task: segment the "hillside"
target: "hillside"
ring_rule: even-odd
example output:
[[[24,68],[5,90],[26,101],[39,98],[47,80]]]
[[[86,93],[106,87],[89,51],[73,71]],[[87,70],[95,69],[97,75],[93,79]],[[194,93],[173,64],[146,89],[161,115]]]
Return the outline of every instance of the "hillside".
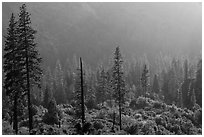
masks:
[[[153,4],[147,3],[27,3],[29,13],[30,11],[33,26],[38,32],[36,37],[39,48],[44,61],[44,65],[52,67],[56,64],[56,60],[60,59],[61,62],[65,62],[67,58],[71,59],[74,55],[83,57],[86,62],[92,66],[96,66],[99,61],[107,61],[111,54],[111,51],[118,45],[120,45],[125,57],[129,58],[142,56],[146,54],[151,63],[160,51],[172,56],[176,55],[185,54],[185,56],[193,57],[198,54],[200,54],[202,45],[201,42],[201,7],[199,3],[166,4],[162,3]],[[3,35],[5,35],[8,19],[13,11],[17,16],[19,6],[22,4],[20,3],[3,3],[2,26],[3,24]]]

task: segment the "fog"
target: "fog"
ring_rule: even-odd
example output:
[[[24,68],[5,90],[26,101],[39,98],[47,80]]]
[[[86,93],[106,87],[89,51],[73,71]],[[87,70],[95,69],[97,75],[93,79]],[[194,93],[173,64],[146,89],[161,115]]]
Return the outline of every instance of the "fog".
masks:
[[[198,56],[201,52],[202,44],[202,8],[201,3],[27,3],[28,10],[31,14],[31,18],[33,26],[38,32],[36,36],[37,42],[46,67],[55,65],[57,58],[63,63],[68,57],[71,61],[72,55],[81,56],[88,63],[93,66],[97,65],[100,61],[107,60],[111,56],[116,46],[120,46],[125,57],[129,58],[143,56],[145,53],[151,62],[160,52],[173,56],[177,56],[182,55],[192,57]],[[3,3],[2,8],[2,15],[3,35],[5,35],[8,21],[12,12],[14,12],[16,16],[19,11],[19,6],[23,3]]]

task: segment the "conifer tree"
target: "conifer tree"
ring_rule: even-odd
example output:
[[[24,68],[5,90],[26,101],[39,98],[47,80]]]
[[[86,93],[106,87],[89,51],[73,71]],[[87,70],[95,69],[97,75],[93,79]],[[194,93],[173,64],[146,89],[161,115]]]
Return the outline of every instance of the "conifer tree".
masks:
[[[197,102],[197,104],[201,106],[202,108],[202,59],[200,59],[197,65],[196,77],[195,86],[195,94]]]
[[[50,97],[49,89],[47,85],[46,86],[43,98],[43,104],[45,108],[47,108],[51,98]]]
[[[84,101],[84,76],[82,62],[81,57],[80,59],[80,68],[78,68],[75,77],[74,75],[75,87],[74,88],[75,92],[74,90],[75,95],[74,99],[75,103],[75,108],[76,118],[81,118],[82,122],[82,128],[83,128],[85,121],[85,110],[84,106],[85,108]]]
[[[43,122],[47,124],[54,125],[55,124],[59,124],[59,115],[58,114],[59,110],[58,110],[56,102],[54,98],[52,98],[49,102],[47,107],[48,111],[46,114],[45,112],[45,114],[42,118]]]
[[[55,88],[54,94],[57,104],[62,104],[66,103],[66,99],[65,96],[66,98],[64,79],[64,73],[62,69],[60,61],[58,60],[56,64],[55,72],[54,76]]]
[[[6,95],[8,95],[11,102],[10,102],[13,107],[11,108],[11,112],[13,109],[13,122],[14,120],[13,129],[14,129],[16,134],[18,133],[18,126],[17,113],[18,101],[20,94],[19,92],[23,91],[21,89],[20,83],[21,81],[21,74],[20,76],[21,70],[19,70],[19,57],[17,41],[18,38],[16,28],[17,30],[17,23],[15,20],[14,14],[12,13],[9,23],[9,27],[7,29],[7,36],[5,36],[6,40],[5,41],[5,47],[4,49],[5,53],[3,57],[4,59],[4,64],[3,68],[4,72],[4,88],[6,91]]]
[[[81,113],[82,117],[81,115],[82,123],[82,130],[83,132],[85,121],[85,116],[84,103],[84,96],[83,83],[83,72],[82,61],[80,57],[80,64],[81,78],[81,109],[82,115]]]
[[[158,80],[158,78],[156,74],[154,77],[153,85],[152,89],[153,93],[157,93],[158,94],[160,90]]]
[[[50,99],[53,98],[53,91],[54,79],[51,72],[50,68],[48,66],[45,77],[46,78],[45,81],[44,85],[45,83],[45,88],[44,86],[45,89],[48,88],[50,96]]]
[[[95,90],[96,92],[95,87],[96,87],[95,84],[96,82],[95,77],[93,73],[90,69],[87,69],[83,71],[86,71],[86,77],[84,79],[83,85],[85,85],[83,90],[84,90],[85,101],[87,108],[93,109],[92,108],[94,107],[96,99],[96,94]]]
[[[81,76],[80,72],[80,68],[77,68],[76,74],[74,76],[74,92],[75,96],[74,94],[74,99],[75,113],[77,118],[80,118],[81,116],[81,112],[82,114],[81,110],[81,106],[80,108],[81,104],[81,85],[80,85],[81,83],[80,74]]]
[[[193,108],[195,106],[196,102],[195,90],[193,88],[192,91],[190,98],[191,100],[190,99],[191,103],[191,108]]]
[[[31,106],[30,95],[31,89],[34,85],[38,85],[36,86],[40,87],[40,85],[42,70],[40,66],[41,60],[39,53],[37,49],[37,46],[34,40],[35,40],[35,38],[36,30],[33,29],[31,25],[31,22],[30,15],[28,12],[25,4],[23,4],[20,8],[19,20],[17,32],[18,32],[19,39],[18,40],[19,47],[19,51],[21,58],[20,63],[21,61],[21,69],[24,70],[21,74],[24,78],[25,88],[27,92],[28,102],[29,122],[29,131],[31,131],[33,127],[32,124],[32,117]]]
[[[113,104],[112,100],[113,98],[113,92],[112,79],[111,73],[112,72],[108,71],[106,73],[106,81],[107,83],[106,88],[107,92],[106,90],[108,96],[109,95],[108,97],[107,95],[107,99],[111,102],[110,103],[111,108]]]
[[[97,100],[99,103],[103,103],[105,101],[106,91],[106,84],[107,86],[106,79],[106,74],[104,70],[105,69],[102,69],[99,75],[99,77],[97,81]]]
[[[112,70],[112,83],[114,92],[113,95],[115,99],[116,103],[118,103],[119,109],[119,117],[120,131],[122,128],[122,116],[121,118],[122,112],[122,108],[125,101],[125,84],[123,68],[122,69],[123,60],[121,54],[119,46],[118,48],[117,46],[114,54],[114,64]]]
[[[188,79],[188,60],[186,59],[184,63],[184,81]]]
[[[192,80],[188,79],[188,60],[185,60],[184,63],[184,68],[183,66],[184,74],[184,79],[182,85],[182,89],[183,103],[184,107],[188,107],[187,108],[189,107],[190,100],[189,96],[190,90],[189,86],[190,88],[191,81]]]
[[[145,63],[144,67],[141,78],[141,83],[143,90],[144,93],[143,93],[146,97],[146,95],[148,84],[149,71],[146,64]]]
[[[180,89],[178,89],[177,92],[177,106],[182,108],[183,106],[183,104],[182,93]]]
[[[168,86],[168,90],[169,94],[168,92],[169,103],[171,103],[175,101],[176,101],[176,92],[177,94],[178,85],[174,70],[171,68],[170,67],[168,74],[168,80],[169,78]]]

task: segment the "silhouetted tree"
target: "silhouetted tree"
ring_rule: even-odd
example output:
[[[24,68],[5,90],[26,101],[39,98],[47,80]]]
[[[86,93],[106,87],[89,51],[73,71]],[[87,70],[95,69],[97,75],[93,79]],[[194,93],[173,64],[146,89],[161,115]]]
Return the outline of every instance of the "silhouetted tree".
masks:
[[[54,98],[52,98],[48,104],[48,108],[47,106],[48,111],[43,117],[43,122],[47,124],[54,125],[54,124],[58,124],[59,122],[58,110],[56,102]]]
[[[17,41],[18,38],[17,33],[17,23],[15,20],[14,14],[12,13],[9,23],[9,27],[7,29],[7,34],[5,42],[5,47],[4,49],[5,53],[3,57],[4,59],[4,64],[3,68],[4,72],[4,88],[6,91],[6,95],[8,95],[11,101],[12,106],[11,111],[13,111],[13,122],[14,120],[13,129],[14,129],[16,134],[18,133],[18,128],[17,111],[18,101],[21,90],[21,77],[20,73],[22,72],[19,68],[19,57]]]
[[[85,116],[84,103],[84,97],[83,84],[83,72],[82,61],[80,57],[80,63],[81,77],[81,109],[82,115],[81,113],[82,117],[81,115],[82,123],[82,131],[84,128],[85,120]]]
[[[152,89],[153,93],[157,93],[157,95],[160,91],[158,80],[158,78],[156,74],[154,77],[153,85]]]
[[[97,81],[97,94],[96,92],[97,98],[97,102],[99,103],[103,103],[105,101],[106,93],[106,89],[107,85],[106,80],[106,74],[103,68],[100,73],[99,77]]]
[[[114,92],[113,95],[115,97],[116,101],[117,104],[118,102],[119,108],[119,117],[120,131],[122,128],[122,116],[121,118],[122,112],[122,108],[125,101],[125,87],[124,74],[122,66],[123,60],[121,54],[119,46],[118,48],[117,46],[114,54],[114,64],[112,70],[112,84]]]
[[[186,59],[184,63],[184,81],[188,79],[188,60]]]
[[[197,104],[201,106],[202,108],[202,59],[200,59],[197,65],[196,79],[195,84],[195,97],[196,95]]]
[[[168,72],[168,77],[169,81],[168,84],[168,90],[169,94],[168,92],[169,103],[172,103],[176,101],[176,97],[177,93],[178,85],[174,70],[173,68],[170,68]]]
[[[64,75],[61,65],[61,64],[59,60],[56,62],[56,66],[54,74],[54,81],[55,87],[54,96],[56,100],[57,104],[62,104],[66,103],[66,99],[65,88],[64,79]]]
[[[86,105],[88,109],[92,109],[96,107],[96,80],[95,76],[93,72],[90,68],[85,69],[85,68],[84,66],[84,70],[86,74],[86,77],[83,79],[85,79],[83,85],[85,85],[83,90],[84,90],[85,101],[85,105]]]
[[[75,94],[74,98],[74,102],[75,110],[76,118],[81,118],[82,122],[82,130],[85,122],[85,108],[84,101],[85,103],[84,98],[84,73],[82,63],[81,57],[80,60],[80,65],[79,63],[80,67],[77,70],[75,75],[74,78],[75,85],[74,90],[74,94]]]
[[[147,89],[148,83],[149,71],[146,64],[145,63],[143,70],[141,78],[141,82],[144,94],[143,92],[143,94],[146,96]]]
[[[183,102],[183,106],[189,108],[190,104],[190,97],[189,96],[191,92],[191,86],[192,80],[188,78],[188,62],[186,59],[184,62],[184,79],[182,85],[182,90]]]
[[[190,97],[191,101],[190,99],[191,103],[191,109],[195,106],[196,102],[195,90],[193,88],[192,93]]]
[[[182,108],[183,106],[183,104],[182,93],[180,89],[178,89],[177,92],[177,106]]]
[[[74,95],[75,93],[74,98],[73,102],[74,100],[75,111],[76,117],[79,118],[81,117],[81,112],[82,114],[81,110],[81,106],[80,108],[81,104],[81,84],[80,86],[81,82],[80,76],[81,74],[80,75],[80,70],[78,67],[76,73],[74,76]]]
[[[47,108],[51,98],[49,91],[49,90],[48,86],[46,86],[43,98],[43,104],[45,108]]]
[[[30,15],[27,11],[26,6],[24,3],[20,8],[19,21],[17,32],[19,37],[18,42],[20,48],[19,52],[21,56],[21,67],[24,71],[20,74],[25,77],[24,78],[26,81],[23,82],[26,83],[25,89],[26,88],[28,98],[28,102],[29,122],[29,130],[30,132],[33,127],[32,124],[32,117],[31,106],[30,95],[31,87],[34,85],[38,85],[40,88],[40,82],[41,78],[42,70],[40,67],[41,59],[39,56],[39,52],[38,52],[36,43],[34,42],[35,38],[36,31],[31,27],[31,22]]]

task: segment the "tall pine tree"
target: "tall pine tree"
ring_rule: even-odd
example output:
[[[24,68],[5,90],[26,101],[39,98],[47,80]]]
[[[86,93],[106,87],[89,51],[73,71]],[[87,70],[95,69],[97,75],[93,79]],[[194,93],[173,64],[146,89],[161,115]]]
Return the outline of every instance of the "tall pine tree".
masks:
[[[64,79],[64,73],[62,69],[60,61],[59,60],[56,62],[56,66],[54,76],[54,81],[55,87],[54,96],[56,100],[57,104],[62,104],[66,103],[66,97]]]
[[[83,76],[83,71],[82,60],[80,57],[80,64],[81,78],[81,109],[82,115],[81,113],[82,125],[82,130],[84,130],[85,118],[84,102],[84,92],[83,87],[84,89],[83,84],[83,79],[84,81]]]
[[[20,8],[19,20],[18,27],[17,32],[18,30],[18,37],[19,35],[18,43],[20,48],[19,52],[21,56],[21,68],[23,71],[22,76],[23,76],[25,80],[24,83],[26,83],[25,86],[25,88],[27,92],[28,102],[29,122],[29,131],[31,131],[33,127],[32,122],[32,115],[31,106],[30,95],[31,89],[34,85],[38,85],[40,88],[40,85],[42,70],[40,66],[41,60],[41,59],[38,52],[36,43],[34,42],[35,38],[36,31],[32,28],[31,23],[30,15],[27,10],[25,4],[23,4]]]
[[[74,77],[74,81],[75,83],[74,92],[75,96],[74,99],[75,103],[74,101],[75,111],[76,116],[77,120],[79,118],[81,118],[82,126],[82,130],[85,123],[85,108],[84,101],[85,103],[84,98],[84,74],[83,70],[82,61],[80,57],[80,69],[78,66],[76,74]]]
[[[113,93],[116,100],[116,103],[118,103],[119,109],[119,117],[120,131],[122,128],[122,121],[121,117],[122,113],[122,108],[125,101],[125,87],[124,74],[122,66],[123,62],[122,56],[120,50],[119,46],[118,48],[117,46],[114,54],[114,64],[112,70],[112,81],[114,93]]]
[[[157,95],[160,91],[158,79],[157,75],[155,75],[154,78],[153,85],[152,89],[153,93],[157,93]]]
[[[106,94],[106,89],[107,85],[106,78],[106,74],[103,68],[100,72],[99,77],[97,81],[97,91],[96,95],[97,101],[98,103],[102,103],[103,104],[105,100]]]
[[[146,96],[148,84],[149,71],[146,64],[145,63],[144,67],[141,78],[141,83],[143,90],[143,94]]]
[[[197,65],[196,79],[195,84],[195,93],[197,104],[199,104],[202,108],[202,59],[200,59]]]
[[[182,108],[183,106],[183,104],[182,93],[180,89],[177,89],[177,99],[176,103],[178,107]]]
[[[11,117],[15,118],[12,120],[14,121],[13,128],[14,129],[16,134],[18,133],[18,128],[17,111],[19,95],[20,95],[19,92],[22,91],[21,88],[20,84],[21,80],[21,74],[20,76],[21,71],[19,68],[19,56],[17,44],[17,38],[18,40],[17,31],[17,23],[15,20],[14,14],[12,13],[9,24],[9,26],[7,29],[7,36],[5,36],[6,40],[5,41],[5,47],[4,49],[5,53],[3,57],[4,59],[4,64],[3,68],[4,72],[4,88],[6,91],[6,95],[8,95],[12,105],[11,111],[13,111],[13,116]]]

